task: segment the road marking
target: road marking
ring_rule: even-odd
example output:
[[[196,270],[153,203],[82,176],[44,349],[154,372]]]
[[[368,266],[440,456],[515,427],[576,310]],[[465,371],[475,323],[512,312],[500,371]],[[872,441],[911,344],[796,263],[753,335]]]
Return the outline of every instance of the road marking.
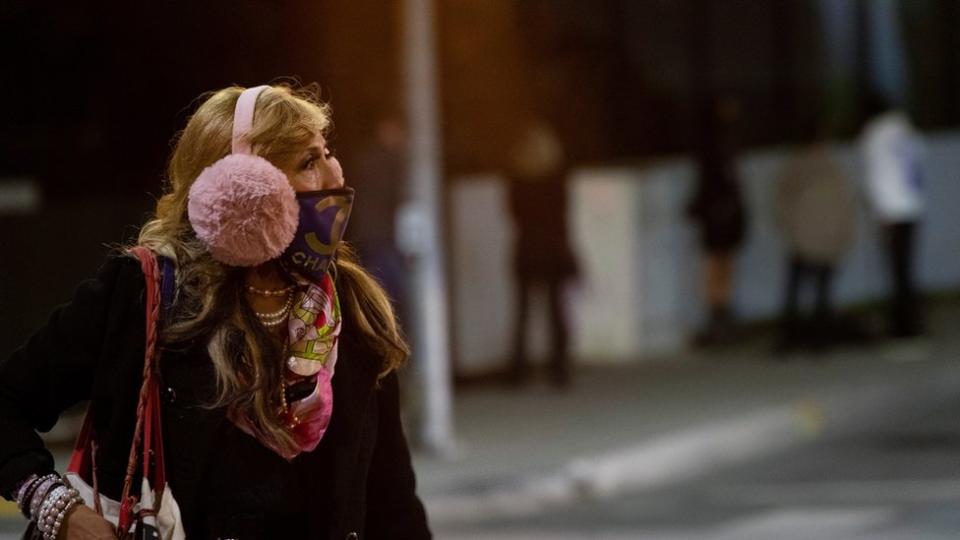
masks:
[[[872,508],[838,509],[812,508],[799,508],[779,509],[746,518],[722,527],[716,536],[704,536],[705,540],[756,540],[767,539],[790,540],[830,539],[855,538],[854,534],[876,528],[893,519],[896,514],[896,508],[878,507]]]
[[[814,539],[847,540],[872,538],[876,529],[896,518],[896,509],[889,507],[872,507],[848,509],[833,509],[797,507],[757,513],[747,517],[705,527],[668,529],[588,530],[572,533],[553,530],[531,530],[507,531],[500,533],[472,533],[441,534],[448,540],[688,540],[808,540]]]
[[[714,486],[705,488],[706,493],[715,500],[742,505],[788,505],[808,502],[825,505],[841,503],[854,504],[887,503],[915,503],[949,501],[960,501],[960,478],[947,479],[919,480],[875,480],[835,482],[811,482],[773,485],[758,485]]]

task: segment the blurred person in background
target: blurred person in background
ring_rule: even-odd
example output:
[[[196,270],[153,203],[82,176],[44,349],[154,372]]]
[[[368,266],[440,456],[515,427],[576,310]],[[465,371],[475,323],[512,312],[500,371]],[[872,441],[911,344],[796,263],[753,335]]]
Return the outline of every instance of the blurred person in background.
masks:
[[[818,125],[809,130],[814,142],[797,151],[785,164],[776,196],[775,217],[787,247],[788,265],[779,350],[784,351],[808,346],[817,350],[827,347],[838,337],[838,329],[832,307],[832,284],[836,266],[852,245],[855,229],[853,197],[848,176],[835,158],[829,143],[827,126],[821,119]],[[808,320],[800,314],[801,295],[807,283],[813,284],[814,307]]]
[[[532,118],[522,125],[517,138],[509,150],[509,163],[507,172],[509,208],[515,227],[513,267],[516,282],[514,351],[509,378],[512,383],[519,386],[527,382],[530,376],[527,346],[530,300],[534,290],[541,289],[546,295],[549,314],[550,344],[550,371],[552,384],[562,388],[570,383],[569,333],[564,290],[567,283],[578,276],[578,264],[570,242],[567,223],[568,204],[566,179],[568,171],[563,145],[553,127],[541,118]]]
[[[371,193],[377,195],[358,199],[351,214],[350,237],[366,269],[378,279],[394,303],[401,322],[407,314],[405,278],[407,270],[405,258],[398,245],[397,230],[398,219],[402,206],[407,200],[406,193],[407,156],[406,133],[403,123],[396,117],[388,116],[377,122],[374,139],[359,153],[352,171],[351,183],[364,193]]]
[[[137,244],[159,255],[169,292],[160,329],[163,449],[166,456],[166,491],[176,496],[181,534],[191,538],[430,538],[425,512],[416,494],[411,459],[400,422],[396,370],[409,355],[385,292],[339,242],[353,192],[344,186],[343,170],[326,146],[330,110],[308,89],[267,86],[248,89],[230,87],[208,95],[179,135],[169,162],[167,185],[153,216],[141,229]],[[0,365],[0,494],[16,502],[45,538],[88,539],[116,538],[114,526],[98,514],[101,508],[79,498],[54,471],[54,460],[35,430],[48,431],[67,407],[88,398],[96,447],[92,486],[116,502],[124,485],[144,369],[145,333],[145,278],[139,261],[124,251],[110,255],[95,278],[81,284],[71,302],[55,310],[48,323]],[[305,253],[326,253],[322,267],[302,258]],[[315,245],[314,252],[298,251],[302,241]]]
[[[923,317],[914,278],[915,238],[924,210],[923,163],[925,148],[921,137],[913,127],[906,112],[894,108],[881,96],[874,94],[867,99],[869,117],[861,136],[861,150],[864,167],[865,191],[875,218],[880,224],[886,244],[892,288],[889,309],[889,334],[896,338],[908,338],[922,335],[924,328]]]
[[[698,344],[709,345],[723,343],[731,338],[734,320],[731,307],[734,264],[735,257],[745,238],[747,215],[741,191],[737,169],[737,149],[736,130],[741,114],[741,104],[733,95],[723,95],[709,101],[702,114],[701,138],[698,158],[698,178],[693,196],[687,207],[687,214],[698,226],[701,245],[705,256],[705,288],[708,311],[708,321],[696,340]]]

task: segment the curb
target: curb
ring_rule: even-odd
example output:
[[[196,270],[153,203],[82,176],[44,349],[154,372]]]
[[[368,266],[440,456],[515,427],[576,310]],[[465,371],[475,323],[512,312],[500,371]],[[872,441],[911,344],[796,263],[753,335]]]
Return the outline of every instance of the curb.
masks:
[[[930,367],[930,374],[919,381],[877,382],[856,387],[836,388],[824,395],[767,408],[725,421],[684,429],[633,445],[616,449],[602,454],[575,458],[550,473],[522,478],[483,489],[432,497],[424,501],[432,523],[449,523],[534,514],[549,507],[571,503],[579,499],[610,496],[627,491],[642,491],[662,487],[837,433],[853,431],[889,418],[893,415],[919,411],[956,394],[960,384],[960,365],[948,364]]]

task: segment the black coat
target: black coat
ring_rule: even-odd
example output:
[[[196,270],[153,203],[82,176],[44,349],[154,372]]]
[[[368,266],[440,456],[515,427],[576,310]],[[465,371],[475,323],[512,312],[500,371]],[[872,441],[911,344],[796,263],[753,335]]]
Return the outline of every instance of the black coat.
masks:
[[[571,245],[568,227],[568,201],[565,170],[559,174],[543,178],[526,178],[517,173],[510,174],[508,185],[509,208],[515,227],[514,262],[514,272],[521,280],[530,279],[560,280],[577,276],[579,272],[577,259]]]
[[[99,487],[105,495],[118,499],[134,427],[135,411],[142,372],[145,328],[144,279],[137,260],[117,255],[107,260],[95,278],[80,285],[71,302],[55,310],[48,322],[0,366],[0,494],[9,499],[16,483],[30,473],[50,471],[54,462],[36,432],[51,429],[64,409],[90,398],[100,445],[97,458]],[[334,462],[323,488],[331,490],[330,530],[316,537],[335,539],[353,538],[430,539],[424,508],[415,493],[415,478],[399,415],[398,385],[395,373],[377,381],[381,359],[344,325],[336,373],[333,379],[334,397],[333,417],[324,439]],[[211,384],[208,356],[168,350],[161,354],[165,389],[163,420],[167,475],[190,535],[190,521],[203,517],[190,514],[193,503],[204,489],[203,475],[207,457],[228,422],[222,410],[194,408],[190,402]]]

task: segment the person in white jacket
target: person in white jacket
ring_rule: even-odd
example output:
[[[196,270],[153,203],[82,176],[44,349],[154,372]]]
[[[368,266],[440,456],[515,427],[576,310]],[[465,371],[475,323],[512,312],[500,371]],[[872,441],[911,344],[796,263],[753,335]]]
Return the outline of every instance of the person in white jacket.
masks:
[[[923,160],[925,152],[922,139],[904,112],[888,107],[874,107],[880,113],[871,118],[865,126],[862,135],[862,151],[865,169],[865,191],[875,217],[882,227],[886,239],[893,291],[890,306],[890,334],[895,337],[914,337],[920,335],[923,329],[922,318],[914,285],[913,266],[916,230],[924,212]]]

